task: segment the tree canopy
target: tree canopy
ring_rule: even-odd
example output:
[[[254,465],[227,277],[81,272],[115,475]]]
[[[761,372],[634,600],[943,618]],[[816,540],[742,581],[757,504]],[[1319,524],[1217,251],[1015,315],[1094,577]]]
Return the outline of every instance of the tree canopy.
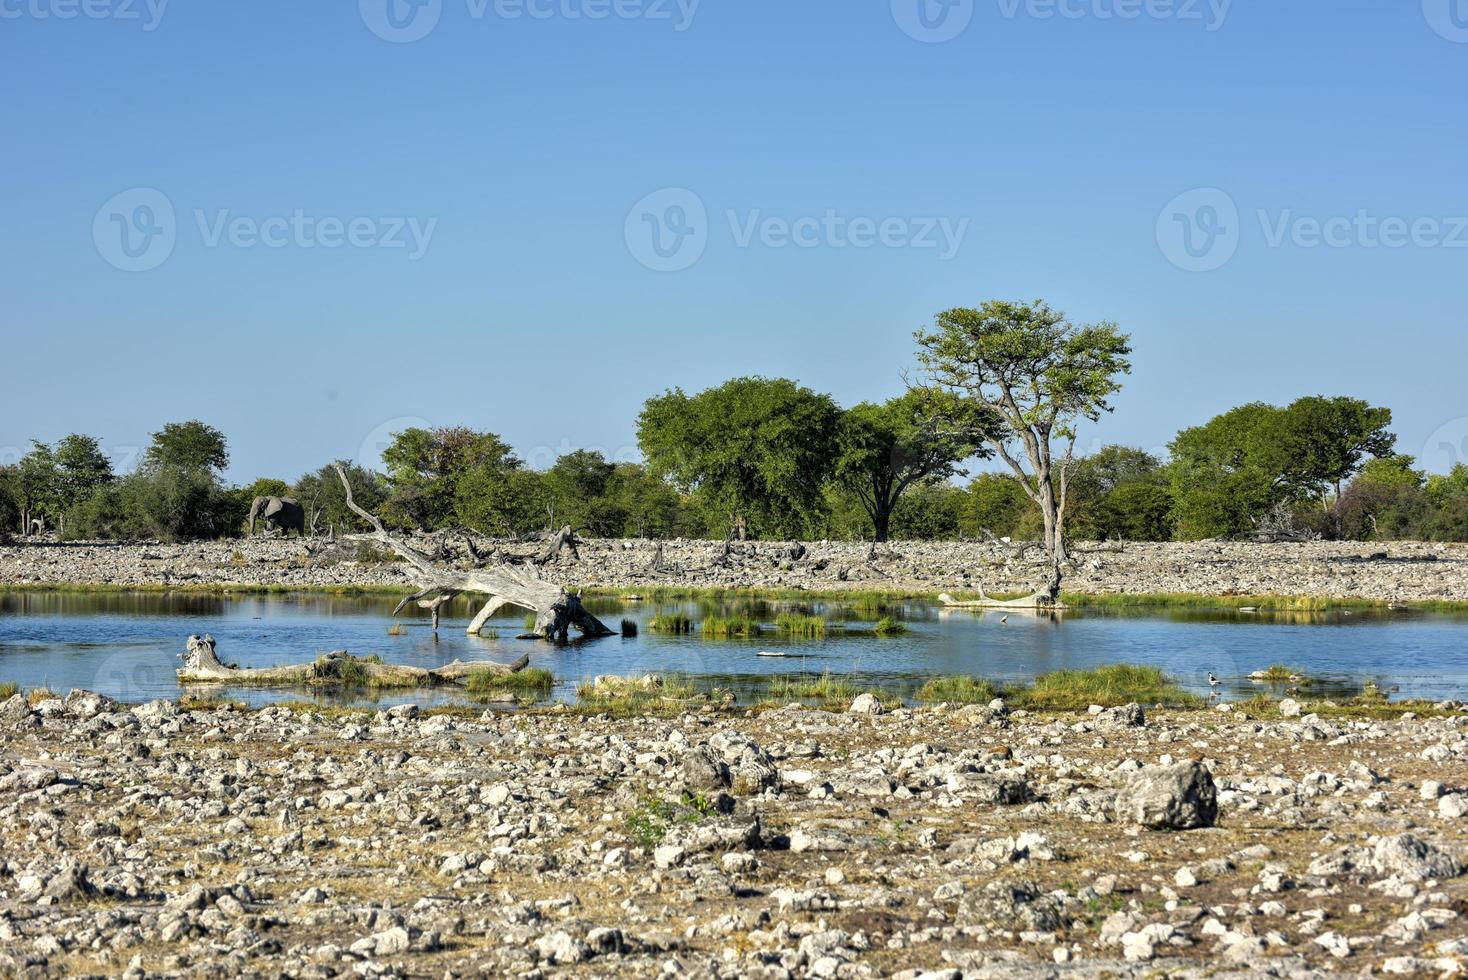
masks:
[[[1024,304],[990,299],[977,308],[953,308],[937,315],[934,330],[917,332],[918,356],[935,391],[957,395],[997,417],[998,424],[986,425],[981,438],[1004,460],[1041,513],[1045,548],[1057,563],[1066,556],[1064,530],[1070,474],[1078,425],[1111,410],[1109,398],[1120,389],[1119,377],[1130,371],[1130,339],[1112,323],[1078,326],[1040,300]],[[955,420],[960,431],[964,431],[962,420]]]
[[[822,493],[834,460],[839,409],[828,395],[818,394],[788,379],[738,378],[690,397],[677,388],[647,401],[638,420],[638,440],[652,472],[670,478],[683,491],[692,495],[712,521],[723,519],[763,536],[799,536],[818,521],[822,507]]]

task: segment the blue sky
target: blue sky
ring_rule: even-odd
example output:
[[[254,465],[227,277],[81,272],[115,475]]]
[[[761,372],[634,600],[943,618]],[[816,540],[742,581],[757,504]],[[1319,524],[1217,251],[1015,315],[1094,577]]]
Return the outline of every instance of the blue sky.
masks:
[[[1468,437],[1464,381],[1468,134],[1458,99],[1468,72],[1468,14],[1445,1],[957,0],[944,19],[937,0],[891,2],[670,0],[390,0],[313,4],[106,0],[0,0],[0,205],[1,453],[80,429],[124,457],[165,421],[202,417],[230,436],[233,478],[293,477],[334,457],[370,455],[386,432],[406,424],[465,424],[499,432],[537,465],[583,445],[625,458],[635,453],[635,417],[643,399],[675,384],[692,391],[744,373],[791,376],[848,404],[897,394],[912,363],[912,332],[945,307],[1042,296],[1080,321],[1114,319],[1135,336],[1135,369],[1112,414],[1082,439],[1159,448],[1179,429],[1241,402],[1343,392],[1393,407],[1402,448],[1441,470]]]

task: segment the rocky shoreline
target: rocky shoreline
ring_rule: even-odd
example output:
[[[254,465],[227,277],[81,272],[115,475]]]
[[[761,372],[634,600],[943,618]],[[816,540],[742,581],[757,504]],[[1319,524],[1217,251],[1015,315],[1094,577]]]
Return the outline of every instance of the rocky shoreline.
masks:
[[[1034,715],[996,704],[884,711],[870,700],[838,714],[792,705],[757,713],[705,709],[668,719],[589,716],[570,711],[421,713],[411,704],[383,712],[123,705],[76,691],[66,698],[0,703],[0,973],[10,976],[265,976],[988,977],[1308,976],[1459,972],[1468,953],[1468,719],[1446,706],[1427,717],[1247,719],[1242,707],[1152,714],[1135,705],[1082,714]]]
[[[993,594],[1031,592],[1045,577],[1040,554],[997,542],[899,542],[872,553],[868,544],[844,542],[760,542],[737,545],[726,555],[722,543],[701,541],[592,540],[581,543],[578,557],[565,552],[546,567],[546,575],[586,587],[625,589],[677,588],[968,593],[981,588]],[[1293,544],[1177,543],[1080,544],[1065,581],[1065,591],[1095,595],[1182,594],[1221,596],[1291,596],[1395,602],[1468,601],[1468,545],[1395,542],[1385,545],[1319,542]],[[405,589],[410,583],[398,564],[354,543],[255,539],[177,544],[136,544],[25,542],[0,547],[0,587],[210,588],[265,589]],[[419,546],[465,568],[473,561],[461,535],[416,538]],[[534,554],[539,544],[477,541],[478,552],[523,558]]]

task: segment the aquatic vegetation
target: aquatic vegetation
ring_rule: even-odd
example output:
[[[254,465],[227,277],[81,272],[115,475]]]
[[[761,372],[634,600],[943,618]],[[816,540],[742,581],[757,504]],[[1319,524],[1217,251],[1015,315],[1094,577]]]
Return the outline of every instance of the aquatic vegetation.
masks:
[[[555,680],[551,672],[542,668],[527,668],[513,673],[504,673],[487,670],[478,670],[470,672],[466,680],[466,689],[470,695],[481,695],[497,693],[545,694],[553,688]]]
[[[635,620],[628,618],[621,618],[621,635],[625,638],[637,637],[638,633],[638,625]]]
[[[693,633],[694,623],[691,617],[682,613],[659,614],[647,623],[649,631],[678,635]]]
[[[706,638],[749,638],[759,635],[761,628],[759,621],[749,616],[735,615],[733,616],[714,616],[706,618],[701,625],[701,635]]]
[[[535,628],[537,619],[537,615],[532,612],[526,614],[522,622],[522,627],[525,632],[532,632]]]
[[[1281,683],[1301,680],[1303,675],[1299,672],[1283,664],[1277,663],[1262,671],[1258,671],[1250,674],[1250,679]]]
[[[891,616],[884,616],[875,623],[873,631],[878,637],[886,637],[902,635],[908,633],[908,628],[905,624]]]
[[[395,636],[400,636],[406,634],[406,628],[401,624],[395,623],[387,629],[388,635]]]
[[[1159,668],[1147,666],[1116,664],[1085,670],[1063,670],[1041,675],[1028,687],[1011,693],[1010,699],[1024,708],[1071,710],[1083,710],[1091,705],[1114,706],[1130,703],[1157,704],[1185,707],[1197,705],[1202,699],[1180,687]]]
[[[686,678],[673,675],[647,675],[634,677],[600,677],[592,681],[583,681],[577,688],[577,710],[586,714],[605,714],[618,718],[650,716],[667,717],[680,714],[701,703],[708,703],[712,693],[702,691]]]
[[[931,679],[919,689],[916,695],[916,700],[933,703],[944,702],[956,704],[986,704],[1000,696],[1000,691],[994,684],[986,679],[968,676],[948,676]]]
[[[843,710],[860,694],[871,693],[887,707],[899,706],[902,700],[891,693],[862,687],[851,677],[839,676],[826,671],[819,675],[780,676],[772,678],[767,684],[767,694],[770,699],[778,701],[798,700],[819,702],[820,707],[832,710]]]
[[[827,622],[823,617],[793,613],[781,613],[775,620],[775,631],[783,636],[810,638],[825,638],[828,628]]]

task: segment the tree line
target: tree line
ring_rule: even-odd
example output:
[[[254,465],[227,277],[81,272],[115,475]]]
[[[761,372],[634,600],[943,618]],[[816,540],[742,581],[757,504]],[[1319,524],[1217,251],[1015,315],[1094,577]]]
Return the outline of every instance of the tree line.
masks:
[[[348,465],[358,500],[400,530],[462,528],[493,537],[528,535],[567,524],[591,536],[889,540],[997,537],[1038,541],[1060,561],[1068,540],[1190,540],[1267,534],[1361,540],[1468,540],[1468,466],[1429,476],[1396,451],[1390,410],[1353,397],[1310,395],[1281,406],[1251,402],[1176,434],[1164,458],[1137,448],[1112,445],[1086,456],[1075,453],[1079,425],[1100,420],[1129,370],[1130,339],[1113,324],[1076,325],[1043,303],[993,302],[945,311],[914,337],[921,378],[899,397],[842,408],[829,396],[783,378],[742,377],[691,395],[675,387],[646,401],[636,423],[642,463],[614,462],[589,449],[567,453],[545,470],[530,469],[498,435],[465,427],[404,430],[383,451],[381,472]],[[263,477],[246,486],[227,486],[228,446],[224,433],[198,420],[163,425],[132,472],[117,475],[96,437],[72,433],[53,445],[36,442],[18,462],[0,468],[0,534],[45,528],[75,539],[193,539],[239,536],[255,496],[291,496],[303,503],[311,533],[358,530],[330,462],[293,480]],[[986,469],[960,484],[980,462]]]

